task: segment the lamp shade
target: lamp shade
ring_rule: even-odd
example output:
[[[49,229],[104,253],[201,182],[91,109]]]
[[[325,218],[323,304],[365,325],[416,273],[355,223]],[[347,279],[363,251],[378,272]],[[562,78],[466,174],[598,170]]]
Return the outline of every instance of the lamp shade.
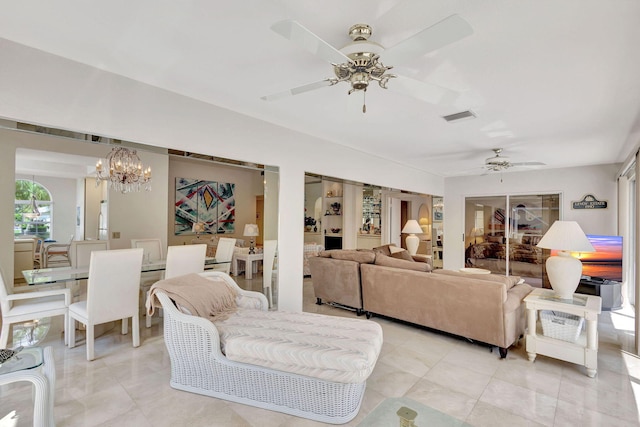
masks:
[[[203,233],[205,230],[205,224],[202,222],[194,222],[192,226],[192,232],[196,233]]]
[[[419,234],[424,232],[416,220],[408,220],[403,228],[401,232],[404,233],[413,234],[417,233]]]
[[[561,221],[557,220],[553,224],[537,245],[537,247],[548,249],[553,249],[562,251],[579,252],[595,252],[595,250],[583,231],[576,221]]]
[[[259,235],[259,229],[257,224],[245,224],[244,231],[243,235],[249,237],[254,237]]]

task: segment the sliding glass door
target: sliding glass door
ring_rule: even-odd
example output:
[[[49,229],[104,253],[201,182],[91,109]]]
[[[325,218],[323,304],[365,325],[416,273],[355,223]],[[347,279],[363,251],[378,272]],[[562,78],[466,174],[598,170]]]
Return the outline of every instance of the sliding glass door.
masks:
[[[485,269],[497,274],[517,275],[527,278],[528,283],[548,287],[544,282],[544,262],[548,254],[536,246],[540,239],[555,220],[559,219],[559,194],[547,195],[524,195],[477,197],[468,197],[465,201],[465,266]]]

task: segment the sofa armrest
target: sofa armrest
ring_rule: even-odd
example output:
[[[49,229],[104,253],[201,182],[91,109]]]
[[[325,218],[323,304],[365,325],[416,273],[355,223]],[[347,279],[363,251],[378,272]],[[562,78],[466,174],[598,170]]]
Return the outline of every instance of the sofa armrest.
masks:
[[[504,312],[507,313],[512,312],[518,309],[522,303],[523,299],[534,289],[528,284],[524,283],[523,284],[515,285],[507,291],[507,298],[504,304]]]
[[[412,255],[413,260],[417,262],[420,262],[427,263],[432,266],[432,257],[428,255],[420,254],[414,254],[416,255]]]

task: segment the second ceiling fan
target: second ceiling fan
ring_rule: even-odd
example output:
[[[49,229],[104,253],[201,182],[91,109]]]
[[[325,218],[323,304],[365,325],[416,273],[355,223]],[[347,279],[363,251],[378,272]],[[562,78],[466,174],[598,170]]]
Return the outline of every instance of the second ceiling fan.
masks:
[[[388,73],[393,67],[462,39],[472,34],[474,29],[463,18],[454,14],[387,49],[379,44],[369,40],[373,30],[366,24],[355,24],[349,30],[349,35],[353,41],[339,50],[335,48],[295,20],[286,20],[275,23],[270,29],[315,55],[330,63],[333,67],[334,76],[323,80],[307,84],[274,94],[262,97],[263,100],[272,101],[344,82],[350,83],[349,95],[355,92],[365,93],[371,82],[378,82],[380,87],[401,93],[434,104],[450,105],[458,98],[458,92],[439,86],[399,75]],[[363,112],[366,112],[366,105],[363,105]]]

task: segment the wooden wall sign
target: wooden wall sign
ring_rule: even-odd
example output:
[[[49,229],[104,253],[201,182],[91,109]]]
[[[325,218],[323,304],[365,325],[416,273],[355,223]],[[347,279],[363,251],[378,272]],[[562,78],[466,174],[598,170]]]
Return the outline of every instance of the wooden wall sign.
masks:
[[[600,201],[596,199],[593,195],[588,194],[583,197],[582,201],[572,201],[572,209],[605,209],[609,206],[607,201]]]

